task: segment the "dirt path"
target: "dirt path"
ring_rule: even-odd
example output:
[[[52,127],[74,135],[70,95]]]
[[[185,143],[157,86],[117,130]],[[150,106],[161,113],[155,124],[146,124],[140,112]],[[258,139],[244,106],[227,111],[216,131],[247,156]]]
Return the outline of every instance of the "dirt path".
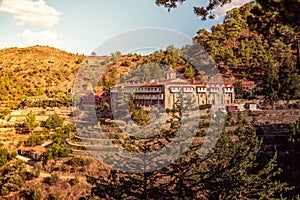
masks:
[[[77,178],[81,181],[86,181],[86,177],[84,176],[77,176],[67,175],[63,175],[59,173],[58,172],[59,179],[68,180],[68,179],[72,179],[76,177]],[[51,174],[46,172],[41,172],[39,177],[42,178],[46,178],[51,177]]]

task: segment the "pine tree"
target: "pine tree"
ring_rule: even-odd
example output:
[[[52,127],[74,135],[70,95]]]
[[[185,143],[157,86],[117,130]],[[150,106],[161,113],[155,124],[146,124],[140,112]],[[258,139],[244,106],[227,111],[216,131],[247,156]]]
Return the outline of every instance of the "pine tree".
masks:
[[[276,155],[272,159],[265,163],[264,163],[259,159],[261,142],[255,137],[255,132],[247,127],[242,129],[240,128],[236,130],[235,134],[239,138],[235,141],[227,136],[223,135],[216,146],[213,153],[211,153],[205,161],[201,162],[195,173],[195,184],[199,185],[200,190],[210,190],[209,199],[267,199],[279,197],[283,190],[289,189],[286,183],[282,183],[274,178],[282,171],[276,167]]]
[[[255,132],[247,126],[235,132],[235,137],[231,137],[227,134],[223,133],[213,152],[204,158],[199,158],[198,152],[202,146],[195,144],[177,160],[166,167],[152,172],[142,173],[129,173],[116,170],[112,170],[107,178],[101,177],[97,178],[87,177],[88,182],[94,186],[90,195],[105,198],[119,199],[122,198],[145,199],[157,199],[161,198],[170,199],[196,199],[201,197],[205,197],[209,199],[262,199],[279,198],[283,191],[292,189],[286,183],[278,181],[275,177],[282,172],[276,165],[276,155],[266,162],[260,151],[261,141],[255,136]]]
[[[277,101],[278,101],[279,82],[279,78],[278,75],[277,70],[272,63],[269,63],[267,67],[266,68],[263,80],[263,93],[265,96],[267,101],[272,105]]]
[[[178,140],[176,152],[182,155],[178,159],[166,166],[157,170],[148,172],[146,170],[150,165],[154,166],[159,164],[154,162],[149,163],[147,156],[132,160],[129,158],[115,158],[115,161],[119,161],[122,166],[128,170],[138,162],[141,169],[145,169],[145,173],[134,173],[124,172],[120,170],[111,170],[108,177],[101,177],[97,178],[88,176],[87,181],[93,185],[91,196],[97,196],[101,198],[112,199],[195,199],[203,198],[214,199],[265,199],[278,198],[283,194],[281,192],[292,189],[286,183],[278,181],[277,177],[282,171],[276,166],[276,155],[270,159],[265,158],[260,150],[262,143],[256,136],[255,132],[252,128],[240,123],[232,135],[227,134],[222,127],[212,126],[218,131],[222,131],[221,137],[212,151],[205,157],[199,156],[204,144],[200,142],[193,143],[186,151],[182,151],[182,147],[187,145]],[[149,140],[141,142],[137,152],[151,152],[153,149],[154,137]],[[178,126],[173,130],[168,133],[168,135],[176,134]],[[183,112],[179,112],[178,118],[181,119],[186,114]],[[220,120],[218,113],[215,118],[216,122]],[[187,97],[183,97],[179,99],[184,99]]]
[[[300,77],[296,68],[292,63],[287,61],[279,68],[279,73],[278,71],[279,77],[280,88],[279,91],[279,97],[284,100],[292,100],[298,98],[300,94]]]
[[[183,75],[185,76],[183,77],[189,78],[193,78],[195,75],[195,71],[193,67],[192,66],[188,66],[186,67],[185,67]]]

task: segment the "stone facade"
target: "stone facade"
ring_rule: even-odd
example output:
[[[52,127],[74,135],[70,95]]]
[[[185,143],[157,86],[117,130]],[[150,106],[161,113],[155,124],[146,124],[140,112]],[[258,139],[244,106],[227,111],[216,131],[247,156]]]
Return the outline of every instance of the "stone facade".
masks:
[[[142,107],[148,107],[152,105],[158,104],[165,108],[173,108],[179,100],[178,98],[182,94],[187,94],[191,95],[196,102],[197,105],[203,105],[208,104],[217,105],[224,105],[233,104],[235,100],[234,88],[232,83],[219,83],[215,82],[205,83],[194,82],[192,83],[182,79],[175,79],[171,80],[168,80],[164,82],[155,83],[137,84],[128,84],[118,85],[110,89],[112,99],[119,98],[120,93],[129,94],[134,94],[134,102],[135,106]]]

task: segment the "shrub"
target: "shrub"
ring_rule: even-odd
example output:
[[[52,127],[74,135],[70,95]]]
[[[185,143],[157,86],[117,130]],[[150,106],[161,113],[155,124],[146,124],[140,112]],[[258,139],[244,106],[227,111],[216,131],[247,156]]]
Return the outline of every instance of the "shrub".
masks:
[[[0,118],[2,118],[9,114],[10,114],[11,110],[9,108],[5,108],[7,109],[2,110],[0,114]]]
[[[27,191],[27,198],[25,199],[38,200],[42,200],[43,198],[42,191],[40,187],[36,185],[35,185],[31,187],[29,191]]]
[[[62,129],[65,134],[72,133],[70,132],[75,132],[76,130],[76,129],[75,125],[71,124],[67,124],[69,125],[64,126]]]
[[[149,116],[146,111],[141,110],[137,110],[133,112],[132,116],[132,120],[139,125],[145,126],[150,120]]]
[[[45,154],[45,158],[48,160],[55,159],[55,158],[59,158],[68,157],[70,151],[69,148],[62,146],[61,146],[58,144],[53,144],[52,147],[48,148]]]
[[[25,146],[31,147],[43,144],[44,140],[45,140],[43,136],[39,135],[34,135],[36,136],[31,136],[27,139],[28,140],[24,142]]]
[[[2,185],[1,191],[1,195],[7,195],[11,192],[10,191],[7,187],[3,186]]]
[[[78,171],[82,172],[86,172],[86,168],[84,167],[83,167]]]
[[[59,128],[63,126],[63,123],[65,119],[64,118],[59,116],[60,115],[54,114],[56,115],[50,115],[46,121],[44,125],[44,127],[50,129],[54,129]]]
[[[5,188],[6,186],[9,190],[10,191],[19,191],[24,184],[24,181],[22,177],[18,174],[15,174],[10,177],[9,178],[7,182],[4,186]]]
[[[75,158],[72,158],[69,162],[72,167],[85,166],[87,166],[91,164],[92,163],[92,159],[86,159],[78,157],[73,157]]]
[[[82,63],[83,60],[81,58],[77,59],[78,60],[74,63],[78,64]]]
[[[0,167],[4,165],[9,161],[16,157],[17,155],[17,153],[16,152],[12,152],[10,153],[6,148],[2,148],[1,150],[0,148]]]
[[[121,66],[127,67],[131,66],[131,62],[127,60],[125,60],[125,61],[121,63]]]
[[[53,173],[52,173],[48,181],[49,184],[52,185],[56,184],[59,180],[59,175],[55,172]]]
[[[71,179],[69,182],[71,186],[76,185],[78,182],[79,184],[79,178],[75,177],[76,178]]]
[[[65,171],[63,172],[67,171],[67,167],[64,163],[61,167],[61,171]]]

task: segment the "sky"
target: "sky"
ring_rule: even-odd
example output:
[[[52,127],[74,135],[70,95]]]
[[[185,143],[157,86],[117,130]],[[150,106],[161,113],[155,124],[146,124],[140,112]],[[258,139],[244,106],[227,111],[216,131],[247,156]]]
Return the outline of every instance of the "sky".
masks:
[[[211,26],[222,22],[224,16],[227,10],[244,4],[250,0],[235,0],[230,4],[218,8],[213,12],[217,15],[215,20],[208,20],[204,22],[193,13],[193,6],[198,6],[205,5],[206,0],[188,0],[177,8],[169,12],[166,8],[157,6],[154,0],[0,0],[0,49],[11,47],[24,47],[36,45],[49,45],[69,52],[89,55],[102,44],[113,39],[118,36],[130,31],[148,28],[165,29],[176,32],[191,38],[195,36],[198,30],[202,28],[209,30]]]

